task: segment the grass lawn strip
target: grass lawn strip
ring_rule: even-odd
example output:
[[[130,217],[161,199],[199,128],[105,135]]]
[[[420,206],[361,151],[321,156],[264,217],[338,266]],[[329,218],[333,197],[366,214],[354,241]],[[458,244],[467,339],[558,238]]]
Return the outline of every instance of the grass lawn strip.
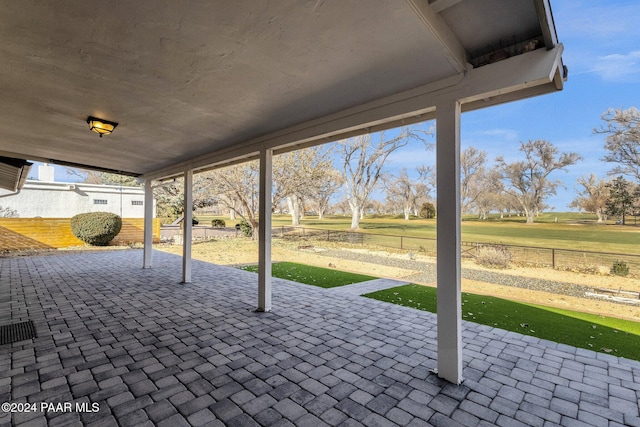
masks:
[[[272,276],[275,277],[325,288],[331,288],[377,279],[376,277],[330,269],[300,264],[288,262],[281,262],[272,264]],[[243,270],[254,272],[258,272],[258,266],[253,265],[242,267]]]
[[[640,323],[619,319],[530,304],[514,302],[499,298],[466,293],[462,293],[462,318],[466,320],[556,342],[636,360],[640,360]],[[436,288],[412,284],[375,292],[365,295],[367,297],[435,313],[436,309]]]

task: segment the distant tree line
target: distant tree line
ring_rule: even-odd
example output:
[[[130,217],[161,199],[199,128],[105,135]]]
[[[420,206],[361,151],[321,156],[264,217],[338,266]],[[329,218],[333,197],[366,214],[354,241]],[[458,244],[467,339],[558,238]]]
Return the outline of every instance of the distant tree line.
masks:
[[[485,220],[489,211],[498,211],[501,215],[514,213],[526,216],[528,224],[532,222],[537,214],[547,208],[545,201],[550,195],[554,195],[562,183],[549,177],[556,171],[564,170],[582,159],[577,153],[560,153],[550,142],[537,140],[520,144],[521,159],[513,162],[506,162],[503,157],[498,157],[493,167],[487,168],[486,153],[470,146],[461,155],[461,205],[464,213],[476,213]],[[609,218],[615,218],[620,224],[625,224],[627,215],[640,215],[640,131],[638,127],[640,120],[640,111],[632,107],[628,109],[610,109],[602,115],[603,123],[600,128],[594,129],[595,134],[605,135],[605,155],[602,160],[614,164],[607,178],[599,178],[593,173],[576,179],[576,196],[568,207],[595,214],[598,222],[603,222]]]
[[[602,115],[603,124],[599,128],[593,129],[595,134],[605,135],[605,146],[606,154],[602,160],[615,165],[609,173],[609,178],[599,178],[594,174],[579,178],[577,182],[578,187],[578,196],[573,200],[571,207],[584,211],[597,214],[598,222],[602,222],[609,217],[616,218],[619,223],[626,224],[626,216],[640,214],[640,130],[638,126],[640,122],[640,111],[634,107],[626,109],[610,109]]]
[[[520,143],[521,160],[508,161],[502,156],[497,157],[493,166],[488,166],[485,152],[472,147],[465,149],[461,154],[461,206],[464,214],[476,212],[481,219],[487,219],[489,211],[498,211],[501,216],[514,214],[525,216],[527,223],[533,223],[535,217],[547,207],[545,203],[549,196],[556,194],[558,187],[562,185],[561,180],[550,179],[553,172],[564,170],[581,160],[581,156],[576,153],[568,152],[558,153],[558,149],[550,142],[545,140],[531,140]]]
[[[394,175],[384,168],[390,155],[411,143],[418,142],[427,150],[433,149],[433,143],[428,140],[434,131],[405,126],[394,131],[392,137],[384,133],[362,135],[325,145],[274,156],[272,211],[290,214],[293,226],[309,211],[322,218],[327,213],[352,215],[352,228],[356,229],[365,214],[397,214],[408,220],[413,217],[434,217],[436,208],[434,168],[424,165],[412,170],[402,166]],[[563,184],[554,176],[583,159],[576,152],[560,152],[551,142],[544,140],[530,140],[520,143],[518,159],[509,159],[499,155],[490,165],[485,152],[474,147],[465,148],[460,157],[461,206],[463,214],[476,214],[481,219],[487,219],[490,212],[524,216],[527,223],[532,223],[538,214],[550,207],[545,203]],[[626,110],[609,110],[602,115],[603,125],[593,133],[605,135],[606,156],[602,160],[616,164],[610,173],[617,178],[599,178],[593,174],[580,177],[576,183],[576,196],[569,207],[597,215],[598,223],[614,217],[624,224],[626,216],[640,212],[640,150],[639,111],[633,107]],[[190,209],[209,207],[234,219],[242,218],[253,228],[257,228],[259,169],[257,160],[228,167],[194,174],[193,203]],[[183,214],[183,189],[181,178],[154,187],[158,216],[169,223]],[[83,171],[87,182],[129,185],[135,183],[134,179]],[[340,194],[342,199],[333,201]]]

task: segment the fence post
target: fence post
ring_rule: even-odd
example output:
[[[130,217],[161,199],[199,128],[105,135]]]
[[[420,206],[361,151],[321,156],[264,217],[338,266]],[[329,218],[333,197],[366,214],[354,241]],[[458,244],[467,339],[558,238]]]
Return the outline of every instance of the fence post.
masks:
[[[402,251],[403,247],[403,236],[400,236],[400,248]]]
[[[554,248],[550,249],[552,250],[552,267],[554,270],[556,265],[555,260],[555,250]]]
[[[327,240],[329,243],[330,239],[330,230],[327,230]]]

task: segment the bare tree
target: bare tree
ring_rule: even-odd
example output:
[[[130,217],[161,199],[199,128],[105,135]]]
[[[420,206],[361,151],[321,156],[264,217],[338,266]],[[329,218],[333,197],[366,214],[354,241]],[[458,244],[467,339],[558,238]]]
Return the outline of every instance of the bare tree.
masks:
[[[525,213],[527,223],[533,223],[535,216],[542,207],[545,198],[556,193],[557,187],[561,185],[560,181],[549,179],[549,175],[557,170],[566,170],[567,166],[577,163],[581,158],[580,154],[570,152],[558,154],[558,149],[551,142],[543,140],[530,140],[525,143],[521,141],[519,150],[524,155],[525,160],[507,163],[501,155],[496,160],[498,169],[505,184],[505,191],[517,200]]]
[[[219,196],[219,203],[223,204],[229,210],[234,212],[249,223],[254,231],[254,237],[258,226],[257,212],[258,208],[259,182],[259,162],[255,160],[244,163],[214,170],[207,173],[207,178],[209,182],[209,193]]]
[[[418,168],[419,179],[413,180],[409,177],[407,169],[403,167],[397,176],[393,176],[383,179],[385,185],[387,202],[391,205],[400,206],[405,220],[409,220],[411,212],[418,211],[423,201],[429,200],[430,187],[427,183],[431,173],[431,169],[424,167]]]
[[[602,179],[598,180],[595,174],[591,173],[588,177],[583,176],[577,179],[577,183],[583,189],[576,189],[578,196],[573,200],[569,206],[571,208],[576,208],[587,212],[596,214],[598,223],[602,223],[606,218],[607,201],[609,197],[609,189],[607,186],[608,181]]]
[[[372,200],[367,203],[366,208],[367,210],[375,215],[382,215],[389,212],[388,208],[385,204],[378,200]]]
[[[83,183],[91,184],[106,185],[140,186],[142,185],[135,177],[113,173],[95,171],[82,169],[70,168],[66,168],[67,175],[75,176],[81,179]]]
[[[342,215],[346,215],[351,210],[348,202],[346,198],[342,198],[337,202],[333,205],[333,209],[334,213]]]
[[[342,156],[342,166],[347,198],[352,214],[351,229],[358,229],[360,220],[364,212],[364,208],[380,178],[384,164],[390,154],[400,148],[406,146],[412,138],[424,141],[423,135],[430,132],[415,130],[409,128],[402,128],[396,137],[386,139],[384,131],[378,134],[378,142],[374,142],[370,133],[338,142],[337,147]]]
[[[477,181],[474,185],[476,185],[483,190],[478,192],[473,201],[473,205],[468,208],[475,207],[479,218],[485,220],[488,218],[488,214],[493,210],[500,210],[502,213],[504,205],[509,202],[504,199],[508,198],[505,194],[500,172],[495,167],[487,171],[482,171],[482,175],[475,177]]]
[[[632,107],[626,110],[620,109],[610,109],[602,115],[602,119],[605,123],[598,129],[594,129],[594,133],[607,135],[605,142],[605,148],[608,152],[602,160],[618,164],[611,172],[611,174],[621,174],[633,177],[636,181],[640,181],[640,111],[634,107]]]
[[[407,169],[403,167],[397,176],[393,176],[383,179],[385,185],[387,196],[386,196],[388,204],[395,204],[396,206],[400,206],[405,220],[409,220],[412,207],[414,184],[408,175]]]
[[[486,172],[486,152],[479,150],[474,147],[469,147],[461,153],[460,158],[461,176],[460,180],[461,206],[462,213],[469,213],[470,209],[474,206],[476,200],[485,189],[483,185],[484,176]]]
[[[71,168],[67,167],[69,168],[65,168],[66,174],[70,176],[74,176],[81,179],[83,183],[92,184],[103,184],[101,177],[102,176],[102,172],[93,171],[89,170],[75,168]]]
[[[312,147],[283,154],[274,158],[273,173],[273,178],[276,188],[273,200],[277,203],[281,198],[286,198],[292,220],[292,225],[300,225],[299,221],[302,214],[304,201],[313,198],[320,193],[324,193],[328,200],[333,193],[326,195],[332,186],[327,184],[332,180],[336,172],[332,165],[330,155],[332,150],[319,147]]]
[[[415,216],[418,216],[421,208],[424,203],[436,203],[430,193],[436,189],[436,179],[434,167],[421,165],[417,168],[418,178],[417,182],[415,184],[414,194],[412,198],[412,202]]]
[[[314,193],[310,196],[318,215],[319,220],[323,219],[324,214],[328,211],[331,197],[336,193],[343,184],[342,176],[338,170],[332,168],[327,171],[325,177],[318,182],[314,189]]]

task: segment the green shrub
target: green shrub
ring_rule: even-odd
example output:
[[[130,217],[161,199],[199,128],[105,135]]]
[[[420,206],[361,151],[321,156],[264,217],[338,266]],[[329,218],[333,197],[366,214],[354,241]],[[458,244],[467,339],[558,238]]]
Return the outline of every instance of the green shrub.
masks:
[[[156,218],[160,219],[163,225],[171,224],[177,219],[181,217],[182,213],[171,207],[166,206],[164,203],[159,202],[157,205],[156,214]]]
[[[419,213],[419,217],[425,219],[430,219],[435,218],[436,212],[435,206],[431,203],[427,202],[423,203],[420,209]]]
[[[629,268],[626,262],[618,260],[619,261],[614,262],[614,263],[611,269],[611,274],[619,276],[627,276],[629,273]]]
[[[486,267],[503,269],[508,268],[511,261],[511,255],[507,247],[502,246],[480,246],[477,251],[476,262],[481,265]]]
[[[192,225],[197,225],[199,224],[199,220],[195,217],[192,217]]]
[[[120,232],[122,225],[122,220],[118,215],[106,212],[91,212],[77,215],[71,218],[71,229],[74,236],[88,244],[96,246],[105,246]]]
[[[238,224],[236,224],[236,229],[240,231],[244,237],[252,237],[253,235],[253,229],[251,225],[245,220],[244,219]]]
[[[212,226],[216,228],[222,228],[226,227],[226,224],[224,220],[220,219],[214,219],[210,222],[212,222]]]

